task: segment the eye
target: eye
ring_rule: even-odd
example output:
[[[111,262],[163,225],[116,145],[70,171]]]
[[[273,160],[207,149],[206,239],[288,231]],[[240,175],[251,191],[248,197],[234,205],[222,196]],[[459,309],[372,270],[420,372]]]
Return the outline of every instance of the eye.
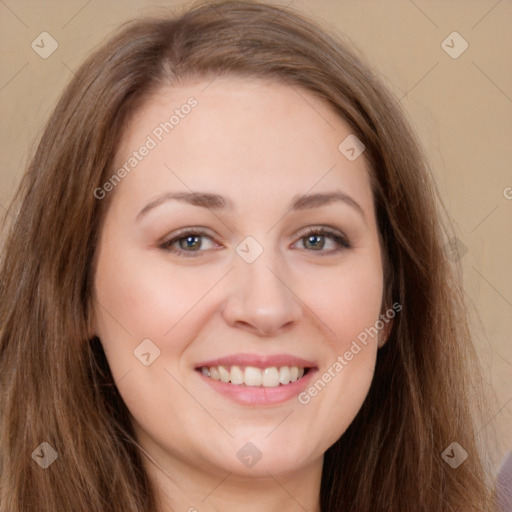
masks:
[[[173,253],[179,256],[188,257],[197,257],[202,252],[220,247],[207,232],[202,229],[187,228],[176,233],[159,246],[162,250]],[[301,242],[304,249],[326,255],[337,253],[343,250],[351,248],[351,246],[347,239],[342,233],[323,227],[311,227],[304,233],[296,243]],[[330,244],[331,249],[328,248]]]
[[[351,248],[351,246],[347,239],[342,233],[328,229],[324,227],[310,227],[297,242],[302,242],[303,247],[311,252],[312,251],[323,253],[324,255],[336,253],[342,251],[342,250]],[[331,250],[325,250],[323,249],[331,244]]]
[[[188,228],[177,233],[173,236],[162,243],[159,247],[164,250],[185,257],[194,257],[205,250],[220,247],[213,240],[204,230]],[[205,244],[206,239],[209,243]],[[205,245],[210,246],[205,248]]]

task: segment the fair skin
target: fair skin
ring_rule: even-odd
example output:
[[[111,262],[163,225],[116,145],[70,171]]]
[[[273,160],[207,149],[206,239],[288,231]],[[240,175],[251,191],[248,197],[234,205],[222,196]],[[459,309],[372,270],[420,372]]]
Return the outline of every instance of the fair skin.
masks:
[[[162,512],[178,510],[225,511],[319,511],[319,491],[324,452],[343,434],[358,412],[370,387],[381,333],[373,338],[333,377],[332,366],[363,330],[374,325],[382,311],[383,275],[380,247],[367,166],[363,156],[350,162],[337,147],[351,132],[350,127],[319,99],[280,83],[232,77],[191,83],[157,92],[131,119],[115,159],[116,170],[173,111],[193,96],[199,102],[116,187],[102,228],[95,273],[95,334],[99,336],[121,395],[131,413],[138,442],[158,465],[147,462],[147,471],[157,491]],[[279,355],[281,362],[267,360],[276,367],[298,357],[309,370],[282,395],[271,394],[293,384],[280,384],[265,396],[265,387],[214,381],[224,387],[236,388],[234,396],[219,391],[197,365],[242,354],[266,369],[264,358]],[[164,193],[189,192],[219,194],[232,202],[232,208],[203,207],[169,199],[139,213]],[[342,192],[346,198],[291,211],[290,204],[298,195]],[[160,350],[160,356],[146,367],[133,353],[145,338]],[[306,405],[298,400],[298,393],[309,389],[331,367],[331,380]],[[182,228],[199,227],[204,235],[178,233],[182,239],[171,244],[179,254],[162,245]],[[308,234],[306,229],[324,227],[349,241],[348,249],[330,235]],[[241,256],[254,253],[259,246],[263,251],[251,264]],[[235,250],[250,235],[259,245],[242,245],[242,253]],[[253,466],[252,457],[262,456]]]

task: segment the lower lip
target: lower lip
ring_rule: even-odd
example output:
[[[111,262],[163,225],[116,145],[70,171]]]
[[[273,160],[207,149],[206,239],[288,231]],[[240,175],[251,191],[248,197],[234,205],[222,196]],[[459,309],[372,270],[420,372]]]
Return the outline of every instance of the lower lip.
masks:
[[[239,404],[246,405],[270,405],[283,403],[297,396],[306,388],[316,372],[316,369],[310,369],[307,374],[300,379],[292,383],[285,385],[280,385],[275,387],[247,386],[244,384],[238,385],[227,383],[205,376],[198,370],[198,374],[211,388]]]

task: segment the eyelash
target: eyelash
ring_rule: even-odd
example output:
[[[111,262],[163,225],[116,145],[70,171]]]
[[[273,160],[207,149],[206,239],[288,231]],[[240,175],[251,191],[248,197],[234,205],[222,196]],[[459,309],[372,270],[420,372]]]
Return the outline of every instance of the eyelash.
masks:
[[[200,253],[205,252],[200,250],[196,251],[187,251],[180,249],[173,248],[172,246],[176,243],[191,236],[206,237],[213,241],[213,238],[204,231],[200,229],[192,228],[186,228],[171,238],[163,242],[159,247],[164,251],[173,253],[181,257],[197,257]],[[320,256],[325,256],[334,254],[346,249],[350,249],[351,245],[346,237],[337,232],[333,231],[324,227],[311,227],[297,240],[303,240],[313,235],[317,235],[329,237],[337,243],[339,247],[336,249],[328,251],[319,250],[319,251],[312,250],[308,252],[318,252]]]

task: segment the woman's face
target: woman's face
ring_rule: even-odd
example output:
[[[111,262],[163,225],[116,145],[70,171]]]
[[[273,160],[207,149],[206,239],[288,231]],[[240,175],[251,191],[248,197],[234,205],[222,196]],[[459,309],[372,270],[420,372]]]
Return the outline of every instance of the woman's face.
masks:
[[[95,332],[101,341],[119,391],[131,414],[140,444],[165,467],[197,468],[255,476],[287,472],[322,464],[323,453],[343,434],[360,408],[371,384],[380,332],[375,336],[383,291],[383,270],[367,165],[352,137],[350,127],[310,93],[276,83],[251,79],[225,78],[163,90],[153,97],[132,118],[119,149],[109,184],[95,195],[114,194],[101,233],[95,276]]]

